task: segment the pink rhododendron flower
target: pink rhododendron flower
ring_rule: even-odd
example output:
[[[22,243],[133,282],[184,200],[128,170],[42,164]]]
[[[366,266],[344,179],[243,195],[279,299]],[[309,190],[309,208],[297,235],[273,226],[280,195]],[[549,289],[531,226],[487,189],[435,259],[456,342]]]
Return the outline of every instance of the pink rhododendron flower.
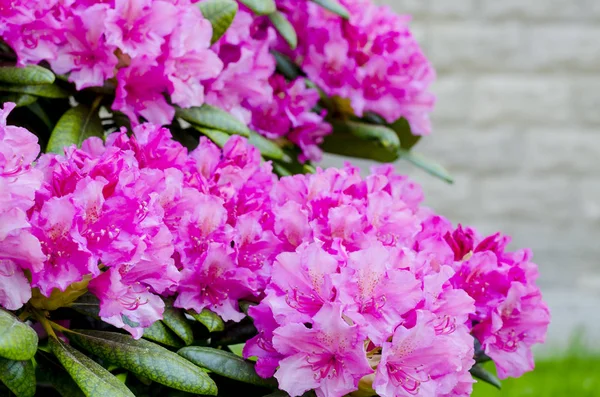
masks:
[[[414,134],[427,135],[431,128],[428,115],[434,105],[434,97],[428,90],[435,77],[435,72],[418,45],[408,27],[410,18],[397,15],[387,7],[374,5],[370,0],[339,0],[350,12],[350,20],[345,20],[309,1],[277,0],[278,8],[286,13],[298,33],[299,47],[293,52],[282,42],[277,48],[289,54],[302,68],[311,80],[331,96],[336,96],[350,100],[354,112],[361,117],[365,111],[375,112],[391,123],[402,117],[408,120]]]

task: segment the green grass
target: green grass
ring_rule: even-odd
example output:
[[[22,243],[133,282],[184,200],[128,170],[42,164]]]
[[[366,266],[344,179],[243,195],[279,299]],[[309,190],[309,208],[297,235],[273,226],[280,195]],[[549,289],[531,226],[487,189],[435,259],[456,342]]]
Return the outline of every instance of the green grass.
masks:
[[[527,396],[542,397],[558,397],[562,396],[573,397],[600,397],[600,355],[586,354],[581,348],[573,349],[559,357],[542,359],[538,360],[534,371],[526,374],[518,379],[509,379],[502,381],[502,390],[498,390],[491,386],[480,381],[475,385],[473,397],[523,397]],[[487,368],[493,370],[493,366]]]

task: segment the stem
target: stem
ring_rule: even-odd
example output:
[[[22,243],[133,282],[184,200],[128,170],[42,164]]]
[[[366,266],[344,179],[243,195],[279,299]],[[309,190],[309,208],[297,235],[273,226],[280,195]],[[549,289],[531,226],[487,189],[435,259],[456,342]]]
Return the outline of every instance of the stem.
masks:
[[[37,310],[33,309],[33,313],[36,318],[40,323],[49,336],[51,336],[56,339],[58,338],[55,333],[52,326],[53,323],[46,317],[47,313],[48,312],[40,312]]]

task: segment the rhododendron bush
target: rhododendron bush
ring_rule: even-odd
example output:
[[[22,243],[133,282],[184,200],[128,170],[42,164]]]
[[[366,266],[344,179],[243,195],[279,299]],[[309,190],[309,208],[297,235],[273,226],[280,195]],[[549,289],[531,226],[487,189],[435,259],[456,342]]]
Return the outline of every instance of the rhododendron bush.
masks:
[[[340,169],[316,167],[323,151],[386,162],[402,158],[442,179],[451,180],[443,168],[411,151],[421,136],[430,134],[429,114],[435,101],[428,88],[436,75],[409,30],[409,19],[364,0],[108,0],[0,1],[0,282],[0,390],[20,396],[152,396],[211,395],[355,397],[469,396],[476,378],[500,386],[498,378],[518,377],[534,368],[531,346],[544,341],[550,315],[535,281],[539,273],[529,250],[509,251],[509,238],[499,233],[483,237],[475,229],[454,224],[423,205],[422,188],[389,165],[376,166],[366,178],[351,163]],[[483,365],[493,360],[498,379]]]

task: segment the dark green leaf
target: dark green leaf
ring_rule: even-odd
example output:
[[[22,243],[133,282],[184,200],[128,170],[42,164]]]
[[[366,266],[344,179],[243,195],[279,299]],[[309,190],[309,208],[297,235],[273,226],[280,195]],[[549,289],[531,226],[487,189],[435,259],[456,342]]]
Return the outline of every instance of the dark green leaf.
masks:
[[[332,122],[333,129],[333,133],[326,137],[322,146],[324,150],[331,153],[353,157],[363,158],[376,160],[382,162],[390,162],[398,159],[398,150],[400,147],[400,142],[395,132],[384,126],[375,125],[351,121],[337,120]]]
[[[179,354],[199,366],[207,369],[219,375],[235,380],[261,386],[276,386],[276,382],[272,379],[263,379],[257,375],[253,364],[232,353],[208,347],[191,346],[183,348],[178,351]]]
[[[216,332],[224,330],[224,323],[222,319],[218,315],[207,309],[205,309],[200,313],[188,312],[194,319],[202,324],[211,332]]]
[[[236,134],[248,137],[250,132],[247,126],[229,113],[219,108],[204,104],[200,107],[194,107],[186,109],[177,109],[177,115],[182,119],[194,125],[222,131],[231,134]]]
[[[394,130],[400,139],[401,147],[406,150],[409,150],[417,144],[420,140],[422,136],[413,135],[409,124],[406,119],[402,118],[393,123],[389,127]]]
[[[145,329],[143,336],[146,339],[168,346],[178,348],[182,347],[183,345],[177,336],[160,321],[157,321],[151,326]]]
[[[109,372],[97,363],[69,345],[55,338],[50,338],[49,343],[54,354],[66,370],[81,389],[86,396],[95,396],[134,397],[133,393]]]
[[[277,71],[289,80],[294,80],[303,74],[298,66],[287,56],[277,51],[273,50],[271,52],[274,57],[276,61],[276,65]]]
[[[34,95],[39,97],[54,98],[68,98],[69,94],[67,91],[56,85],[22,85],[0,84],[0,91],[27,94]]]
[[[276,11],[276,6],[274,0],[238,0],[243,4],[250,9],[257,15],[267,15],[271,13]]]
[[[83,397],[85,396],[79,387],[67,372],[60,365],[53,362],[44,355],[37,355],[37,364],[36,373],[38,382],[50,384],[62,397]]]
[[[193,330],[190,324],[185,316],[183,310],[171,307],[166,307],[163,316],[163,323],[185,342],[186,346],[192,344],[194,340]]]
[[[17,107],[27,106],[35,102],[38,97],[27,94],[9,94],[0,96],[0,102],[2,103],[11,102],[15,103]]]
[[[494,386],[499,389],[501,389],[501,383],[499,379],[494,375],[479,365],[476,365],[471,368],[470,372],[472,376],[482,381],[490,384]]]
[[[349,13],[347,9],[336,0],[310,0],[328,10],[340,16],[345,19],[349,19]]]
[[[423,156],[419,154],[412,151],[407,151],[402,148],[399,152],[402,158],[408,161],[419,168],[423,169],[424,171],[445,181],[450,184],[454,182],[452,177],[445,168],[440,165],[439,164],[427,159]]]
[[[42,121],[48,129],[48,130],[52,130],[54,126],[54,124],[46,112],[42,107],[39,102],[34,101],[34,102],[28,105],[28,109]]]
[[[90,293],[87,293],[68,306],[72,309],[82,314],[95,318],[99,319],[99,301],[97,297]]]
[[[55,79],[54,74],[48,69],[35,65],[31,65],[26,67],[22,67],[10,66],[0,67],[0,82],[5,83],[23,85],[36,85],[53,84]]]
[[[12,360],[30,360],[35,354],[37,350],[38,338],[37,333],[30,327],[26,324],[20,321],[13,315],[5,311],[0,309],[0,356]]]
[[[35,395],[36,387],[35,369],[31,360],[23,361],[17,361],[0,358],[0,380],[18,397],[31,397]]]
[[[211,43],[214,43],[220,39],[230,26],[234,19],[238,9],[238,4],[232,0],[207,0],[199,3],[197,3],[203,15],[211,24],[213,28],[213,33]]]
[[[286,392],[282,391],[276,391],[268,395],[264,396],[265,397],[289,397],[289,396]]]
[[[294,28],[285,15],[278,11],[276,11],[268,15],[274,26],[281,36],[282,36],[292,49],[296,49],[298,40],[296,32]]]
[[[74,330],[68,334],[70,339],[95,355],[118,365],[139,376],[145,377],[156,382],[172,388],[188,392],[209,395],[217,395],[217,389],[215,384],[206,373],[188,361],[162,347],[142,339],[134,340],[128,335],[109,332],[88,330]]]
[[[221,148],[225,147],[224,146],[231,136],[231,135],[221,131],[213,129],[199,127],[195,127],[199,132],[207,137],[214,143]]]
[[[291,161],[291,160],[276,143],[264,137],[253,131],[250,131],[249,143],[256,147],[265,158],[287,161]]]
[[[74,144],[78,146],[86,139],[93,136],[99,137],[103,137],[104,131],[97,110],[93,110],[84,105],[79,105],[67,111],[59,120],[52,132],[46,150],[48,152],[62,154],[64,147]]]

